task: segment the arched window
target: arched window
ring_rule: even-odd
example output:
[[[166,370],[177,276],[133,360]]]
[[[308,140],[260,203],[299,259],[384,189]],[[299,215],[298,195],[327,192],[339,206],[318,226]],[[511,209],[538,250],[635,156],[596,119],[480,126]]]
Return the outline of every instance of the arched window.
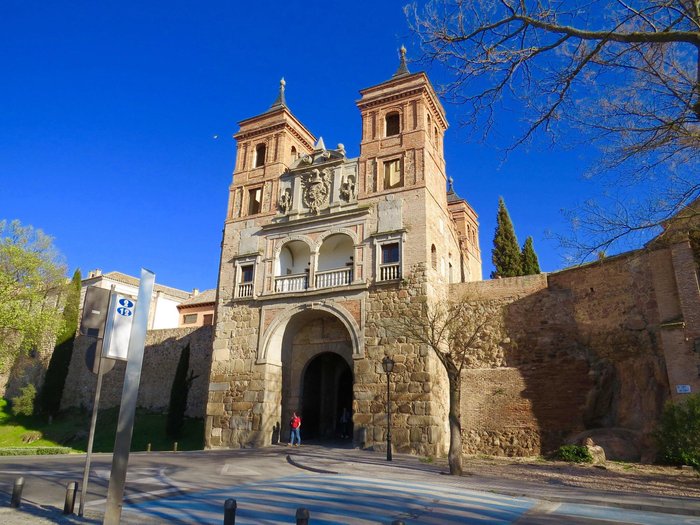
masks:
[[[437,146],[439,142],[438,130],[436,126],[434,129],[434,141]]]
[[[324,239],[318,253],[317,267],[315,284],[317,288],[321,288],[344,285],[348,285],[352,282],[353,276],[354,244],[352,238],[345,234],[334,234]]]
[[[261,144],[256,145],[255,152],[254,167],[260,167],[265,164],[266,148],[265,144]]]
[[[431,247],[431,265],[434,270],[437,270],[437,252],[434,243]]]
[[[292,146],[291,149],[291,160],[292,162],[296,160],[298,158],[296,146]]]
[[[385,118],[385,136],[388,137],[398,135],[400,132],[400,116],[398,112],[392,112],[387,114]]]

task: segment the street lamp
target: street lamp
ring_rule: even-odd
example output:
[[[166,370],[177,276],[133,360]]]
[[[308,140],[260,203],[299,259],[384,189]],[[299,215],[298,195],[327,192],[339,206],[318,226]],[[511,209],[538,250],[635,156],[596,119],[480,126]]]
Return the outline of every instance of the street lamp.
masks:
[[[383,369],[387,376],[387,458],[386,456],[387,461],[392,461],[391,426],[390,396],[390,374],[393,370],[395,362],[388,356],[385,356],[382,361]]]

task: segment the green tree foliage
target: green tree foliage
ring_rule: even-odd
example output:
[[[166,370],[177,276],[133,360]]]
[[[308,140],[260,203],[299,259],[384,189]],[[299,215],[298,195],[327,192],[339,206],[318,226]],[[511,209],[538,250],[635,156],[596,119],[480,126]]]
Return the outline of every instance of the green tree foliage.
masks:
[[[185,414],[189,390],[193,381],[198,376],[194,376],[192,371],[188,374],[190,355],[190,345],[188,341],[187,346],[182,350],[171,389],[170,400],[166,426],[167,435],[173,438],[180,438],[184,424]]]
[[[683,402],[667,404],[661,419],[655,436],[659,446],[659,456],[662,461],[676,465],[691,465],[700,471],[700,394],[694,394],[686,397]]]
[[[532,236],[528,236],[522,250],[522,275],[532,275],[541,273],[538,258],[535,252]]]
[[[497,218],[497,225],[493,242],[492,259],[495,269],[491,276],[492,278],[501,277],[510,277],[522,275],[522,256],[513,225],[504,201],[500,196]]]
[[[20,394],[18,396],[11,398],[12,406],[12,412],[15,416],[19,415],[30,416],[34,415],[35,405],[35,400],[37,392],[35,386],[31,384],[28,384],[20,390]]]
[[[69,286],[63,311],[63,327],[57,338],[56,345],[52,354],[46,374],[43,387],[39,398],[41,410],[46,413],[54,415],[58,412],[71,359],[75,337],[78,326],[79,307],[81,291],[81,273],[78,268],[74,273]]]
[[[10,222],[0,220],[0,371],[6,370],[18,353],[39,347],[43,342],[55,336],[61,326],[61,313],[57,305],[65,284],[65,270],[49,236],[31,226],[23,226],[17,220]]]

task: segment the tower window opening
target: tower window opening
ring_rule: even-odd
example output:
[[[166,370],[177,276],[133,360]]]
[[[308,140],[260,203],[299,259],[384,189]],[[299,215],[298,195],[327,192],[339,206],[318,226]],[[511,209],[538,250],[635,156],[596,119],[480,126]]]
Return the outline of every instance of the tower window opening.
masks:
[[[403,180],[402,181],[401,164],[400,159],[384,162],[384,189],[389,189],[402,186]]]
[[[292,145],[291,150],[291,160],[293,161],[297,160],[298,156],[296,147]]]
[[[386,115],[385,120],[385,136],[388,137],[392,136],[399,135],[400,131],[400,116],[398,112],[393,112]]]
[[[265,163],[266,152],[266,148],[265,144],[258,144],[255,149],[254,167],[262,167]]]
[[[259,188],[249,190],[249,196],[248,215],[254,215],[260,213],[261,207],[262,190],[263,189]]]
[[[431,265],[434,270],[437,270],[437,251],[435,246],[434,243],[431,247]]]

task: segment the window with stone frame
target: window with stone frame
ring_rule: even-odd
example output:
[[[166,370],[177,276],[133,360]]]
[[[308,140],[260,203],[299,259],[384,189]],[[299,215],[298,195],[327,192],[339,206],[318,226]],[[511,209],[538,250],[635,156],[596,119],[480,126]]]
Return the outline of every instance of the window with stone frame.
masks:
[[[259,167],[264,166],[265,162],[266,152],[266,145],[263,143],[256,145],[255,149],[254,164],[255,168]]]
[[[253,189],[250,189],[248,193],[249,200],[248,201],[248,215],[253,215],[257,214],[261,212],[262,188],[257,188]]]
[[[197,320],[198,314],[194,313],[196,314],[187,314],[183,315],[183,324],[196,324]]]
[[[383,281],[395,280],[401,278],[401,243],[399,239],[388,239],[378,245],[377,258],[378,256],[377,281]]]
[[[385,117],[385,136],[388,137],[395,136],[400,134],[400,116],[398,112],[390,112]]]
[[[403,185],[402,168],[400,159],[396,159],[384,162],[384,183],[383,185],[384,189],[390,189],[400,187]]]
[[[247,258],[247,260],[236,262],[236,279],[237,281],[235,289],[235,297],[239,298],[252,297],[254,294],[254,286],[255,264],[253,260]]]

